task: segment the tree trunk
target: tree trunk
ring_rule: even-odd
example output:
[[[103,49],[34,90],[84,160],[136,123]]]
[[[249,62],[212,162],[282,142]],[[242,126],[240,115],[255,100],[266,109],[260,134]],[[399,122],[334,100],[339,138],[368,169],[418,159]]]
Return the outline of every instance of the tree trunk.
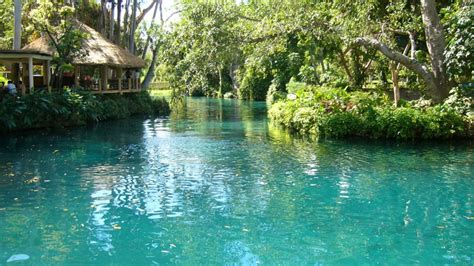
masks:
[[[125,7],[125,11],[123,27],[123,38],[122,43],[123,45],[128,46],[128,41],[129,39],[127,37],[129,25],[129,14],[130,0],[126,0]]]
[[[136,17],[136,25],[139,25],[143,20],[147,13],[155,6],[155,11],[158,4],[161,0],[153,0],[149,6],[142,10],[142,12],[137,16]]]
[[[411,49],[410,56],[411,59],[415,60],[416,50],[416,37],[414,32],[410,31],[409,33],[410,45]]]
[[[149,86],[154,77],[155,67],[156,62],[159,49],[159,47],[156,47],[153,51],[152,62],[151,60],[150,66],[145,77],[145,78],[142,83],[142,87],[143,89],[147,89]]]
[[[354,83],[354,79],[352,74],[348,66],[347,61],[345,57],[345,53],[343,51],[339,51],[338,54],[339,59],[342,66],[345,71],[350,83]]]
[[[229,76],[231,80],[232,84],[232,88],[235,92],[239,87],[238,80],[236,74],[236,70],[238,69],[238,65],[234,65],[232,62],[229,67]]]
[[[101,9],[99,21],[99,32],[104,36],[105,36],[106,30],[106,10],[106,0],[101,0]]]
[[[115,36],[115,42],[116,44],[120,44],[121,30],[121,22],[122,4],[122,0],[118,0],[117,3],[117,28]]]
[[[132,12],[131,21],[129,41],[129,49],[130,53],[134,54],[135,52],[135,42],[134,35],[136,28],[136,12],[138,7],[137,0],[133,0]]]
[[[142,55],[142,59],[145,59],[149,44],[151,40],[151,36],[149,34],[145,43],[144,49]],[[154,21],[156,17],[159,5],[159,3],[156,3],[152,19],[152,21]],[[161,0],[160,1],[159,1],[161,5]]]
[[[448,96],[450,87],[445,65],[444,62],[444,54],[446,45],[443,28],[436,9],[436,2],[433,0],[420,0],[421,4],[421,8],[422,18],[425,30],[426,39],[426,43],[431,60],[431,66],[435,80],[437,84],[437,88],[432,92],[434,100],[439,102]]]
[[[20,50],[21,48],[21,18],[22,8],[22,4],[21,0],[15,0],[14,5],[14,30],[13,49],[16,50]]]
[[[398,74],[399,72],[395,62],[391,62],[390,64],[390,68],[392,77],[393,91],[394,101],[394,105],[397,106],[400,99],[400,94],[398,78]]]
[[[112,0],[111,4],[110,21],[109,26],[110,24],[109,33],[109,38],[112,42],[113,41],[115,36],[114,37],[115,16],[115,0]]]
[[[163,0],[160,0],[158,6],[159,6],[160,14],[160,19],[161,25],[162,27],[164,23],[163,16],[163,10],[162,8]]]
[[[219,88],[218,97],[221,98],[223,97],[222,88],[223,90],[223,80],[222,67],[220,66],[218,67],[219,81]]]
[[[399,52],[395,51],[379,41],[375,39],[369,38],[357,38],[356,43],[363,46],[372,48],[377,50],[383,54],[388,58],[394,61],[399,63],[404,66],[418,74],[424,81],[427,87],[430,92],[437,91],[438,87],[437,83],[433,74],[428,68],[419,62],[408,57]],[[433,99],[437,100],[436,95],[432,95]]]

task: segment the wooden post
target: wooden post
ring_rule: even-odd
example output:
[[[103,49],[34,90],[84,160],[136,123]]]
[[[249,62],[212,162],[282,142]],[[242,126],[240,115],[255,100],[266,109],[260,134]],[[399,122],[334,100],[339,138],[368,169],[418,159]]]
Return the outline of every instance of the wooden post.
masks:
[[[18,86],[20,79],[23,83],[23,87],[24,87],[21,92],[23,94],[21,95],[26,95],[26,89],[29,88],[29,83],[28,85],[29,80],[28,75],[28,64],[26,63],[22,63],[21,66],[22,64],[21,68],[22,70],[20,74],[21,74],[21,79],[19,78],[17,82],[13,82]]]
[[[51,94],[51,88],[50,84],[51,80],[51,71],[50,60],[46,60],[43,64],[43,72],[45,85],[47,86],[49,94],[50,92]]]
[[[79,65],[75,65],[74,68],[74,85],[75,87],[79,87],[80,85],[80,67]]]
[[[11,71],[11,75],[10,79],[17,85],[20,79],[19,74],[20,67],[20,63],[13,63],[12,66]]]
[[[136,90],[139,90],[139,82],[140,84],[139,79],[140,74],[138,70],[136,70],[135,73],[135,82],[136,82],[135,86]]]
[[[117,73],[116,71],[118,83],[118,89],[121,95],[123,94],[122,89],[122,78],[123,72],[122,68],[117,68]]]
[[[34,58],[30,57],[28,59],[28,71],[29,83],[29,87],[30,93],[32,93],[34,86],[33,66],[33,59]]]
[[[49,84],[48,80],[48,76],[47,72],[48,72],[47,66],[48,68],[47,63],[49,61],[45,60],[43,62],[42,68],[43,67],[42,71],[43,75],[43,84],[44,86],[48,86]]]
[[[102,67],[101,65],[101,78],[100,85],[101,89],[100,89],[103,94],[103,91],[107,90],[108,76],[108,67],[107,65],[103,65]]]

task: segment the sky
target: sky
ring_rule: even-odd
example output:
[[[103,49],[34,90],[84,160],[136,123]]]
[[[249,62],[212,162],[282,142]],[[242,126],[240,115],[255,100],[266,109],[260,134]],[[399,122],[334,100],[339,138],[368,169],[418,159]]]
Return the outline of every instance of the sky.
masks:
[[[171,14],[177,10],[176,5],[177,0],[162,0],[163,2],[163,6],[162,4],[163,10],[163,17],[164,19],[168,18]],[[153,13],[153,9],[149,11],[145,17],[145,21],[148,23],[152,21]],[[150,3],[154,0],[145,0],[141,5],[142,9],[150,5]],[[177,14],[170,18],[169,22],[171,22],[179,20],[179,14]],[[156,19],[160,20],[159,19],[159,14],[158,14]],[[95,1],[100,2],[100,0]]]
[[[174,0],[162,0],[163,2],[163,15],[164,19],[165,19],[171,14],[177,10],[176,6],[176,1]],[[153,12],[154,11],[150,11],[145,18],[146,21],[150,21],[152,20]],[[171,22],[179,19],[179,14],[175,15],[170,19]],[[145,7],[149,5],[153,0],[146,0],[143,5],[143,7]]]

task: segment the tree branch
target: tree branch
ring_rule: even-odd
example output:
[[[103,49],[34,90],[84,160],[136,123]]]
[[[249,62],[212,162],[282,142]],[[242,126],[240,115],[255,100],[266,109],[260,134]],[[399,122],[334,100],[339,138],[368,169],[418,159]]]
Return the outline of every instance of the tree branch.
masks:
[[[386,45],[375,39],[371,38],[362,37],[356,39],[354,43],[366,47],[376,49],[388,58],[396,62],[401,64],[419,75],[424,79],[428,86],[435,86],[433,73],[429,71],[427,67],[416,60],[412,59],[405,55],[390,48]]]
[[[158,4],[159,0],[153,0],[149,6],[142,10],[142,11],[138,16],[136,20],[136,25],[139,25],[144,18],[147,13],[152,9],[155,4]]]
[[[370,48],[376,49],[388,58],[400,64],[413,71],[421,77],[424,81],[428,89],[432,94],[437,92],[438,87],[438,83],[436,82],[434,74],[423,64],[419,62],[388,47],[388,46],[373,38],[360,37],[356,39],[354,43],[360,45]]]

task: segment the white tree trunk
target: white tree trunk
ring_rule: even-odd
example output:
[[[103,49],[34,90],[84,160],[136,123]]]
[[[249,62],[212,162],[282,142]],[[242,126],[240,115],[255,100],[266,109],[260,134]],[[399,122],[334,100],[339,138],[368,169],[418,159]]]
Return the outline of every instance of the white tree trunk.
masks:
[[[426,42],[431,61],[431,66],[435,80],[438,85],[436,91],[432,92],[434,99],[439,101],[447,97],[449,93],[449,83],[444,62],[444,54],[446,45],[443,28],[436,9],[436,2],[433,0],[420,0],[421,4],[421,8],[422,18],[425,30]]]
[[[14,5],[14,31],[13,50],[17,50],[21,49],[21,21],[22,5],[21,0],[15,0]]]

